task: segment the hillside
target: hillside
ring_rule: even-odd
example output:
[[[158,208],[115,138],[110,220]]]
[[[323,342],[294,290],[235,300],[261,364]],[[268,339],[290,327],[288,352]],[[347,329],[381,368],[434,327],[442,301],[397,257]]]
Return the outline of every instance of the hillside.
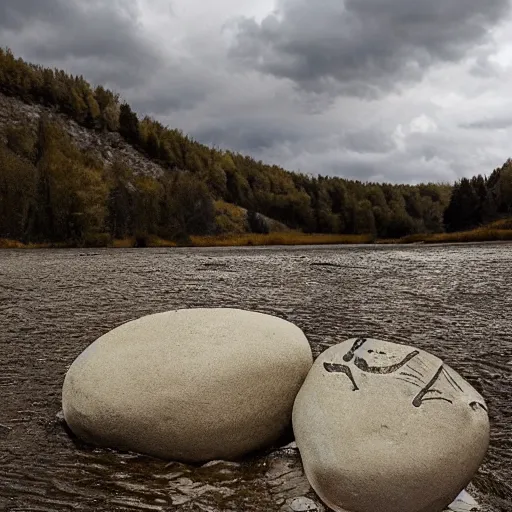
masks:
[[[3,144],[7,142],[6,135],[8,128],[14,126],[21,126],[30,127],[33,133],[36,133],[41,116],[45,116],[47,120],[56,122],[62,127],[79,150],[89,152],[101,161],[104,166],[112,165],[116,160],[121,160],[137,174],[155,177],[161,176],[164,170],[161,166],[143,155],[123,139],[119,133],[107,131],[95,131],[81,126],[67,115],[56,112],[52,109],[39,104],[33,103],[28,104],[15,97],[10,97],[0,93],[0,132],[3,136]]]
[[[260,233],[287,228],[308,233],[363,235],[384,238],[398,238],[409,235],[471,228],[509,213],[512,209],[512,170],[510,162],[487,178],[481,176],[459,182],[453,190],[450,185],[426,184],[417,186],[365,183],[337,178],[314,177],[290,172],[233,152],[215,150],[199,143],[175,129],[170,129],[149,118],[140,119],[118,96],[102,87],[93,88],[84,78],[26,63],[9,52],[0,50],[0,237],[30,242],[63,242],[81,244],[103,244],[115,238],[135,237],[143,242],[150,235],[172,240],[185,240],[191,235],[211,235],[247,231]]]
[[[67,141],[89,159],[106,172],[121,167],[132,176],[129,187],[134,193],[142,178],[149,178],[157,181],[161,180],[168,171],[158,163],[153,161],[124,140],[122,136],[116,132],[91,130],[80,125],[66,115],[39,104],[27,104],[20,100],[0,93],[0,157],[5,170],[0,175],[7,179],[7,170],[9,158],[19,160],[18,165],[25,166],[32,157],[24,153],[22,148],[28,139],[30,145],[34,145],[42,122],[56,125],[58,137]],[[213,201],[214,223],[210,222],[208,229],[197,231],[209,234],[231,233],[236,234],[250,231],[247,217],[248,211],[244,208],[219,200]],[[259,214],[258,216],[271,233],[286,231],[287,227],[283,224]],[[92,236],[82,240],[86,243],[92,243],[111,238],[108,232],[103,232],[100,237]],[[28,238],[16,236],[16,228],[4,229],[2,238]],[[4,184],[2,197],[7,205],[9,200],[8,179]],[[117,236],[141,235],[135,231],[145,232],[143,228],[120,233]],[[39,237],[35,234],[27,240],[50,241],[54,237]],[[4,212],[4,220],[9,216],[9,212]]]

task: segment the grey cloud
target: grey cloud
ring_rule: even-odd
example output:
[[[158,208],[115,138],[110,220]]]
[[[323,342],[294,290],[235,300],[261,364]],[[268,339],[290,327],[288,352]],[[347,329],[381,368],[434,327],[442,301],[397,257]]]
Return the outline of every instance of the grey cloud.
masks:
[[[490,77],[499,77],[500,72],[498,66],[494,63],[489,60],[489,55],[479,55],[475,60],[473,64],[470,69],[470,73],[474,76],[481,78],[487,79]]]
[[[0,41],[6,41],[16,53],[27,60],[53,67],[62,68],[71,73],[84,75],[91,82],[107,86],[121,93],[140,114],[165,115],[172,111],[190,108],[198,102],[203,100],[214,86],[191,62],[181,61],[178,56],[165,55],[154,42],[149,39],[146,30],[141,24],[137,1],[129,0],[0,0]],[[168,1],[165,6],[169,15],[170,7]]]
[[[434,159],[426,159],[421,154],[421,150],[417,153],[413,150],[405,154],[394,151],[384,154],[357,154],[340,150],[336,150],[326,155],[316,154],[308,163],[308,167],[314,166],[318,173],[362,181],[377,182],[405,183],[438,182],[454,181],[458,175],[458,170],[454,169],[442,153]]]
[[[207,89],[192,83],[182,88],[173,88],[165,91],[153,90],[149,89],[148,93],[133,94],[131,104],[135,111],[145,115],[155,117],[168,116],[181,110],[187,110],[192,108],[199,102],[204,100],[208,93]]]
[[[340,146],[354,152],[366,154],[381,153],[387,153],[395,149],[395,145],[391,138],[380,130],[370,129],[364,129],[366,130],[350,131],[344,134],[340,142]]]
[[[64,67],[70,62],[74,73],[85,73],[89,79],[115,83],[119,87],[132,86],[136,83],[145,81],[148,72],[163,64],[163,57],[147,39],[138,22],[138,13],[133,2],[126,0],[113,0],[109,1],[91,0],[85,1],[76,0],[2,0],[0,7],[0,39],[5,40],[26,58],[37,62]]]
[[[302,140],[305,134],[297,132],[291,125],[272,123],[269,119],[259,120],[251,118],[241,119],[235,118],[231,120],[226,120],[220,125],[218,123],[205,123],[198,129],[193,132],[194,137],[208,144],[214,145],[222,148],[236,150],[243,153],[246,152],[253,155],[257,154],[262,151],[284,144],[297,144]]]
[[[371,182],[378,181],[378,177],[376,175],[376,163],[373,161],[354,161],[349,158],[344,158],[342,156],[339,162],[333,161],[329,163],[327,168],[330,170],[330,174],[348,179]]]
[[[20,30],[29,23],[38,20],[66,19],[69,12],[67,4],[58,0],[39,1],[37,0],[5,0],[0,3],[0,28],[15,30]]]
[[[330,121],[323,124],[307,122],[307,118],[283,116],[282,124],[272,125],[264,147],[258,148],[258,144],[251,145],[245,142],[235,149],[246,151],[256,158],[269,163],[277,163],[290,170],[337,176],[365,181],[378,181],[410,183],[429,182],[446,182],[492,169],[506,160],[506,148],[501,152],[500,147],[506,138],[503,133],[497,138],[482,138],[481,134],[447,125],[436,131],[424,133],[405,130],[404,138],[398,143],[394,134],[397,121],[390,119],[388,123],[356,126],[350,116],[340,121],[334,113]],[[241,116],[237,123],[233,122],[224,140],[229,147],[233,133],[247,133]],[[293,134],[290,140],[285,136],[288,130]],[[486,151],[482,151],[482,140],[486,141]],[[379,101],[375,108],[383,109]],[[252,122],[247,118],[247,125]]]
[[[196,138],[210,144],[248,154],[269,164],[276,163],[290,170],[316,174],[337,176],[365,181],[411,182],[432,181],[441,181],[444,176],[455,176],[448,163],[439,164],[435,159],[447,157],[451,146],[436,152],[435,141],[419,135],[414,137],[409,150],[404,154],[400,153],[390,135],[375,126],[361,129],[346,129],[334,135],[326,125],[322,128],[315,124],[310,124],[295,117],[279,122],[268,117],[258,120],[249,118],[235,117],[224,121],[221,126],[212,122],[192,132]]]
[[[375,97],[402,84],[419,80],[432,64],[439,61],[458,61],[473,47],[484,40],[490,28],[505,16],[511,6],[509,0],[433,0],[427,1],[391,0],[324,0],[317,2],[306,0],[278,0],[278,10],[259,23],[253,19],[245,18],[238,21],[235,41],[231,49],[231,57],[240,64],[282,78],[288,78],[304,90],[329,91],[333,94],[341,94]]]
[[[256,111],[248,112],[239,106],[232,108],[228,107],[219,115],[212,115],[210,119],[203,119],[199,127],[191,130],[194,137],[206,143],[255,155],[276,150],[282,153],[269,158],[268,162],[273,163],[276,158],[282,163],[282,157],[287,151],[321,153],[326,152],[334,147],[344,151],[365,154],[383,154],[394,150],[396,145],[389,133],[376,126],[357,127],[349,123],[323,117],[314,121],[307,108],[302,112],[297,110],[293,101],[289,101],[275,102],[252,106]],[[222,115],[222,123],[218,122]]]
[[[421,105],[412,106],[407,100],[385,99],[370,103],[350,98],[339,99],[334,107],[320,115],[311,115],[307,108],[300,112],[294,98],[281,97],[276,101],[271,90],[264,94],[259,94],[259,101],[246,106],[242,103],[219,105],[219,97],[215,95],[199,108],[173,117],[173,122],[185,127],[188,119],[196,119],[187,127],[197,140],[238,151],[268,163],[280,165],[289,170],[339,176],[361,180],[412,183],[425,181],[446,182],[494,168],[506,159],[508,145],[502,146],[506,138],[503,133],[491,134],[461,129],[454,114],[463,114],[468,106],[461,106],[462,111],[439,109],[439,118],[433,113],[439,128],[428,131],[415,131],[413,121],[429,108],[429,89],[427,89]],[[228,89],[216,93],[228,97],[233,97],[234,89]]]
[[[153,81],[147,81],[142,91],[128,91],[132,105],[137,112],[157,117],[168,116],[179,111],[192,109],[196,105],[205,100],[212,91],[216,89],[216,84],[211,81],[205,80],[205,76],[200,73],[192,71],[190,66],[179,69],[177,66],[168,65],[158,73]]]
[[[507,117],[495,118],[483,119],[461,125],[462,128],[478,130],[505,130],[512,127],[512,115]]]

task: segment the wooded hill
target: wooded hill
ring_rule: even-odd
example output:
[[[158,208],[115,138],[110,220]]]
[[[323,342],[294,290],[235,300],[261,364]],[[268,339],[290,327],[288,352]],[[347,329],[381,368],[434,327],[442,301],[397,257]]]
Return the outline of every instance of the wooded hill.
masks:
[[[381,238],[396,238],[418,233],[438,233],[448,230],[467,229],[512,213],[512,161],[492,172],[489,177],[478,176],[470,180],[464,179],[453,186],[445,184],[399,185],[370,183],[294,173],[234,152],[214,149],[200,143],[176,129],[171,129],[148,117],[141,118],[115,93],[100,86],[93,88],[84,78],[24,62],[9,51],[0,49],[0,94],[40,107],[41,114],[25,123],[8,117],[0,127],[0,236],[25,242],[62,241],[80,244],[101,244],[113,238],[158,236],[166,239],[183,240],[194,234],[215,234],[244,230],[263,233],[270,229],[268,217],[293,229],[311,233],[369,234]],[[134,148],[144,160],[151,161],[152,172],[130,159],[116,157],[107,161],[91,150],[78,147],[69,133],[72,121],[100,136],[114,134]]]

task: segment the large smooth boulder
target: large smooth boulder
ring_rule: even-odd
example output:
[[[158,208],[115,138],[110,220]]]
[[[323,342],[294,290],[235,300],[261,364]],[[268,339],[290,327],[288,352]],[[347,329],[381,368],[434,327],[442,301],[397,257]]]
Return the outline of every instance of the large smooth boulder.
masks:
[[[293,412],[293,428],[307,477],[320,498],[334,511],[345,512],[439,512],[445,509],[467,485],[483,460],[489,441],[489,423],[485,400],[461,376],[435,356],[412,347],[368,339],[353,339],[328,349],[317,359],[296,399]]]
[[[70,428],[80,439],[95,445],[139,452],[166,459],[193,462],[221,459],[236,459],[249,452],[263,448],[275,442],[290,426],[294,400],[313,362],[309,344],[303,332],[293,324],[272,316],[232,309],[193,309],[168,312],[145,317],[125,324],[104,335],[85,350],[71,366],[65,378],[62,397],[64,418]]]

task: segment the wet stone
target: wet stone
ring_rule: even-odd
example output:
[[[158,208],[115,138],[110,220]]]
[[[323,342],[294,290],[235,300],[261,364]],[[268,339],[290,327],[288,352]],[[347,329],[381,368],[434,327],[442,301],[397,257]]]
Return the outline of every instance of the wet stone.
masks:
[[[341,512],[442,512],[470,482],[483,460],[489,444],[489,422],[486,403],[481,395],[453,369],[440,359],[418,348],[367,338],[356,338],[334,346],[322,353],[316,361],[295,401],[293,416],[294,431],[306,473],[313,488],[331,509]]]
[[[74,362],[66,374],[62,394],[64,416],[68,426],[78,438],[93,445],[137,452],[168,460],[176,460],[195,463],[219,459],[236,460],[252,452],[270,447],[281,438],[289,427],[294,400],[313,362],[311,348],[305,335],[297,326],[278,317],[244,310],[225,308],[190,308],[149,315],[124,324],[110,331],[91,344]]]

